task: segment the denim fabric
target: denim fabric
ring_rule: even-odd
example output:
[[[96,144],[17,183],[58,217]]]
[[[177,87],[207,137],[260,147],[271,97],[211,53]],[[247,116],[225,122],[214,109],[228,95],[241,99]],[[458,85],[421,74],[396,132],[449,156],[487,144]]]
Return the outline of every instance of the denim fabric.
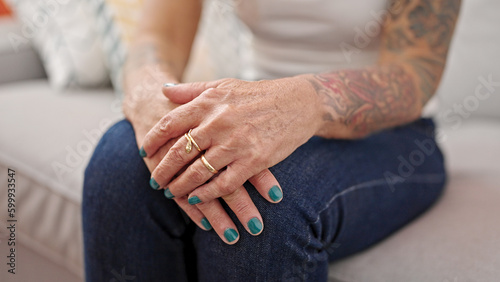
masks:
[[[411,124],[381,132],[361,140],[331,140],[314,137],[271,170],[282,186],[284,197],[280,204],[272,204],[263,199],[249,183],[246,188],[262,215],[265,227],[261,235],[255,237],[247,233],[232,213],[224,206],[238,226],[241,238],[234,246],[227,245],[212,231],[204,231],[195,226],[173,201],[165,198],[162,191],[155,191],[149,187],[150,174],[139,154],[133,130],[128,121],[122,121],[113,126],[102,138],[86,170],[83,197],[83,218],[86,280],[91,281],[197,281],[327,281],[328,263],[362,250],[387,237],[429,208],[441,194],[446,178],[443,163],[443,157],[434,140],[434,123],[429,119],[422,119]]]

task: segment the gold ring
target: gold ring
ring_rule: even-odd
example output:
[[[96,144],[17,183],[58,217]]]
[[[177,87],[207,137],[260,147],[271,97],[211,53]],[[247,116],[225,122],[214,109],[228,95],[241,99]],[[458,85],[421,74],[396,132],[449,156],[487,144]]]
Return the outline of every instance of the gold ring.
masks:
[[[194,139],[191,135],[192,129],[190,129],[189,132],[184,135],[187,140],[187,143],[185,149],[186,153],[189,154],[192,150],[192,149],[193,144],[195,148],[200,152],[201,152],[201,150],[197,143],[196,143]]]
[[[218,169],[217,171],[206,159],[204,155],[205,154],[202,154],[201,159],[202,162],[205,166],[211,173],[216,174],[218,173]]]

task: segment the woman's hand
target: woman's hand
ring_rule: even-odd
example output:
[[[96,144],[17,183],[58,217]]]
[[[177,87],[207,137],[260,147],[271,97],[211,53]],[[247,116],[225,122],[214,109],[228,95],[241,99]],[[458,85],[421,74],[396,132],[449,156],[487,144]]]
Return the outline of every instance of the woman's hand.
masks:
[[[267,169],[283,160],[309,139],[321,126],[320,100],[308,80],[298,77],[267,81],[249,82],[232,79],[225,79],[213,82],[184,84],[163,88],[164,95],[175,103],[181,104],[192,101],[177,108],[166,115],[154,126],[144,139],[143,147],[148,157],[153,157],[166,143],[175,142],[152,173],[152,178],[161,187],[166,189],[165,194],[182,202],[179,205],[187,212],[185,202],[195,206],[205,215],[221,238],[229,244],[227,230],[236,228],[216,198],[223,198],[249,232],[255,235],[262,231],[262,218],[242,184],[249,180],[263,197],[272,203],[281,200],[282,191],[274,177]],[[194,143],[189,154],[186,148],[189,139],[182,136],[192,129],[191,136],[204,155],[199,154]],[[204,156],[208,164],[203,162],[201,156]],[[208,170],[211,165],[215,171]]]

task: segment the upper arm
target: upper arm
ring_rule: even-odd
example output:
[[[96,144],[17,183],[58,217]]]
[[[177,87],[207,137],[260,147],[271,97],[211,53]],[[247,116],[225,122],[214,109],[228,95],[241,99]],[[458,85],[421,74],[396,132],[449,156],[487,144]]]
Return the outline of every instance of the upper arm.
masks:
[[[415,79],[416,84],[422,95],[422,104],[426,103],[432,96],[436,90],[443,72],[449,47],[460,8],[461,0],[392,0],[390,11],[383,28],[380,59],[378,63],[385,64],[395,63],[402,65]]]

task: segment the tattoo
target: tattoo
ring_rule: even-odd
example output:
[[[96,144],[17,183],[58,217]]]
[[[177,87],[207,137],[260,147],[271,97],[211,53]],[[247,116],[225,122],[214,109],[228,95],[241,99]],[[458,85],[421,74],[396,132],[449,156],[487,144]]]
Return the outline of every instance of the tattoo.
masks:
[[[392,19],[396,19],[401,15],[404,10],[405,7],[407,7],[410,0],[394,0],[390,2],[388,9],[388,10],[391,15]]]
[[[422,94],[421,101],[423,105],[432,97],[435,91],[440,80],[441,75],[441,71],[444,67],[445,62],[431,57],[416,57],[416,58],[409,60],[410,64],[420,81],[419,87]]]
[[[346,127],[350,136],[361,137],[378,130],[410,122],[419,116],[421,109],[434,93],[440,80],[461,2],[460,0],[394,0],[389,10],[389,15],[384,26],[380,64],[374,67],[355,70],[349,70],[315,75],[309,78],[326,109],[323,121],[339,123]]]
[[[395,28],[392,32],[386,35],[385,42],[385,47],[389,50],[395,53],[401,53],[404,51],[404,47],[412,45],[413,43],[402,28]]]
[[[426,40],[430,47],[435,48],[440,51],[447,50],[447,48],[442,48],[447,46],[452,36],[453,28],[458,11],[452,4],[454,2],[460,2],[458,1],[451,1],[421,0],[413,9],[409,14],[410,28],[416,40],[421,39]]]
[[[391,53],[400,56],[402,63],[407,63],[413,70],[416,75],[418,81],[422,99],[422,104],[425,104],[433,95],[440,81],[442,72],[444,68],[447,54],[460,8],[461,0],[420,0],[416,1],[406,0],[397,0],[392,3],[403,1],[406,6],[405,11],[397,15],[391,14],[386,24],[384,40],[386,50]],[[425,51],[425,55],[421,54]]]
[[[342,123],[355,136],[362,136],[385,127],[399,124],[408,120],[408,112],[415,112],[416,106],[414,93],[415,91],[412,78],[400,67],[394,66],[383,68],[369,68],[361,70],[351,70],[315,75],[313,79],[309,80],[316,90],[326,108],[326,114],[322,117],[326,121],[333,121]]]

